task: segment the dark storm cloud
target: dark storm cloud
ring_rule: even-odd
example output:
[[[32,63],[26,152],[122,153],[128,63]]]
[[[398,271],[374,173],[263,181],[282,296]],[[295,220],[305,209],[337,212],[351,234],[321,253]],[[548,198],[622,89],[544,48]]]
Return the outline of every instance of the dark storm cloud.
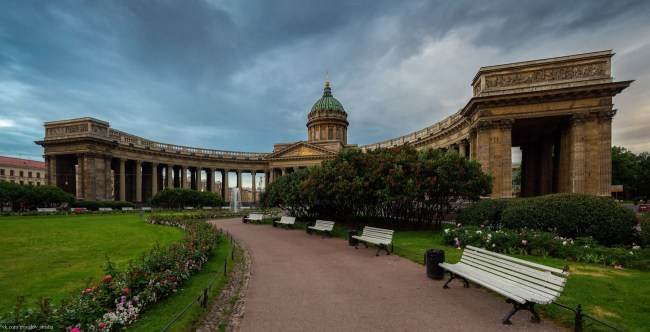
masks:
[[[469,83],[479,67],[511,62],[608,49],[616,51],[613,69],[618,79],[638,79],[631,88],[615,99],[620,111],[615,121],[614,144],[635,144],[635,149],[650,150],[643,130],[638,129],[639,118],[648,120],[648,74],[645,63],[650,53],[648,37],[650,2],[640,1],[358,1],[98,1],[0,1],[0,140],[12,141],[0,149],[38,156],[43,152],[30,141],[42,139],[42,122],[89,116],[110,122],[112,127],[161,142],[227,150],[270,151],[273,143],[306,139],[306,114],[322,93],[325,69],[329,69],[333,92],[349,113],[351,143],[367,144],[396,137],[436,123],[460,109],[470,97]]]

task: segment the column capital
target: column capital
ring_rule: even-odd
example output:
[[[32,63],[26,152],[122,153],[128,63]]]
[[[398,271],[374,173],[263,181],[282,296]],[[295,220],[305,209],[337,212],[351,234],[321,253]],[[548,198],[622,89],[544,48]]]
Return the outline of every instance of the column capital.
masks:
[[[499,125],[502,130],[511,130],[513,126],[514,120],[510,119],[502,119],[501,121],[500,119]]]
[[[598,118],[598,122],[601,123],[607,122],[611,122],[614,116],[616,115],[617,111],[618,110],[609,110],[607,111],[599,112],[597,116]]]
[[[574,126],[578,125],[578,124],[582,123],[586,120],[587,116],[585,114],[581,113],[578,113],[571,115],[570,120],[571,125]]]

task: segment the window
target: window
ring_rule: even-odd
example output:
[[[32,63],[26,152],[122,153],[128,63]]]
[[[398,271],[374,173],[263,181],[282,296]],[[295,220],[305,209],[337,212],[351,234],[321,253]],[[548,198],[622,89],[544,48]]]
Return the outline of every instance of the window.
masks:
[[[36,177],[40,179],[40,172],[37,172],[36,175]]]
[[[39,182],[37,182],[37,186],[41,186],[41,183]]]
[[[15,175],[14,170],[10,170],[10,176],[14,176]]]
[[[325,129],[321,129],[321,133],[320,136],[321,134],[321,139],[325,139]]]
[[[0,169],[0,175],[3,175],[4,177],[5,173],[5,169]]]
[[[338,128],[337,127],[336,134],[336,139],[340,139],[340,132]]]
[[[24,185],[24,181],[20,181],[20,185]]]
[[[20,177],[24,177],[24,172],[23,171],[19,171],[19,175]]]
[[[32,178],[32,172],[28,172],[28,177],[31,178]]]
[[[331,128],[329,128],[328,133],[328,139],[333,139],[333,129]]]

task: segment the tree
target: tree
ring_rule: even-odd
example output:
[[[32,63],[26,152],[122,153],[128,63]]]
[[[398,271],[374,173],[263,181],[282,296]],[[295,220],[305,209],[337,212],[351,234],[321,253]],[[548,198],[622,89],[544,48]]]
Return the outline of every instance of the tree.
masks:
[[[637,156],[632,152],[622,147],[612,146],[612,185],[623,185],[623,188],[626,198],[631,198],[637,195],[637,179],[639,174],[640,168],[637,160]]]

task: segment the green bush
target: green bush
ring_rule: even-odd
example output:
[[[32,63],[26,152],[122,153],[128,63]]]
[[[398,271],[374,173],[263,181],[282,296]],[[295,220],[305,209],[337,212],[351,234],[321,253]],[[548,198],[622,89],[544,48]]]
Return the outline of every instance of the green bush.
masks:
[[[165,208],[174,208],[179,209],[185,206],[193,206],[197,207],[202,206],[221,206],[225,204],[225,202],[221,196],[215,193],[209,192],[201,192],[194,190],[183,188],[177,188],[175,189],[165,189],[157,193],[150,201],[151,204]]]
[[[514,200],[494,199],[484,199],[472,205],[461,210],[458,216],[457,221],[463,225],[470,226],[470,225],[477,226],[484,225],[493,229],[498,229],[500,225],[502,213],[509,205]]]
[[[636,220],[634,212],[616,203],[613,199],[581,194],[563,193],[518,200],[508,206],[502,214],[501,227],[515,229],[521,229],[525,228],[552,232],[562,237],[572,238],[592,236],[599,243],[607,246],[620,245],[631,245],[637,236],[635,228]]]

